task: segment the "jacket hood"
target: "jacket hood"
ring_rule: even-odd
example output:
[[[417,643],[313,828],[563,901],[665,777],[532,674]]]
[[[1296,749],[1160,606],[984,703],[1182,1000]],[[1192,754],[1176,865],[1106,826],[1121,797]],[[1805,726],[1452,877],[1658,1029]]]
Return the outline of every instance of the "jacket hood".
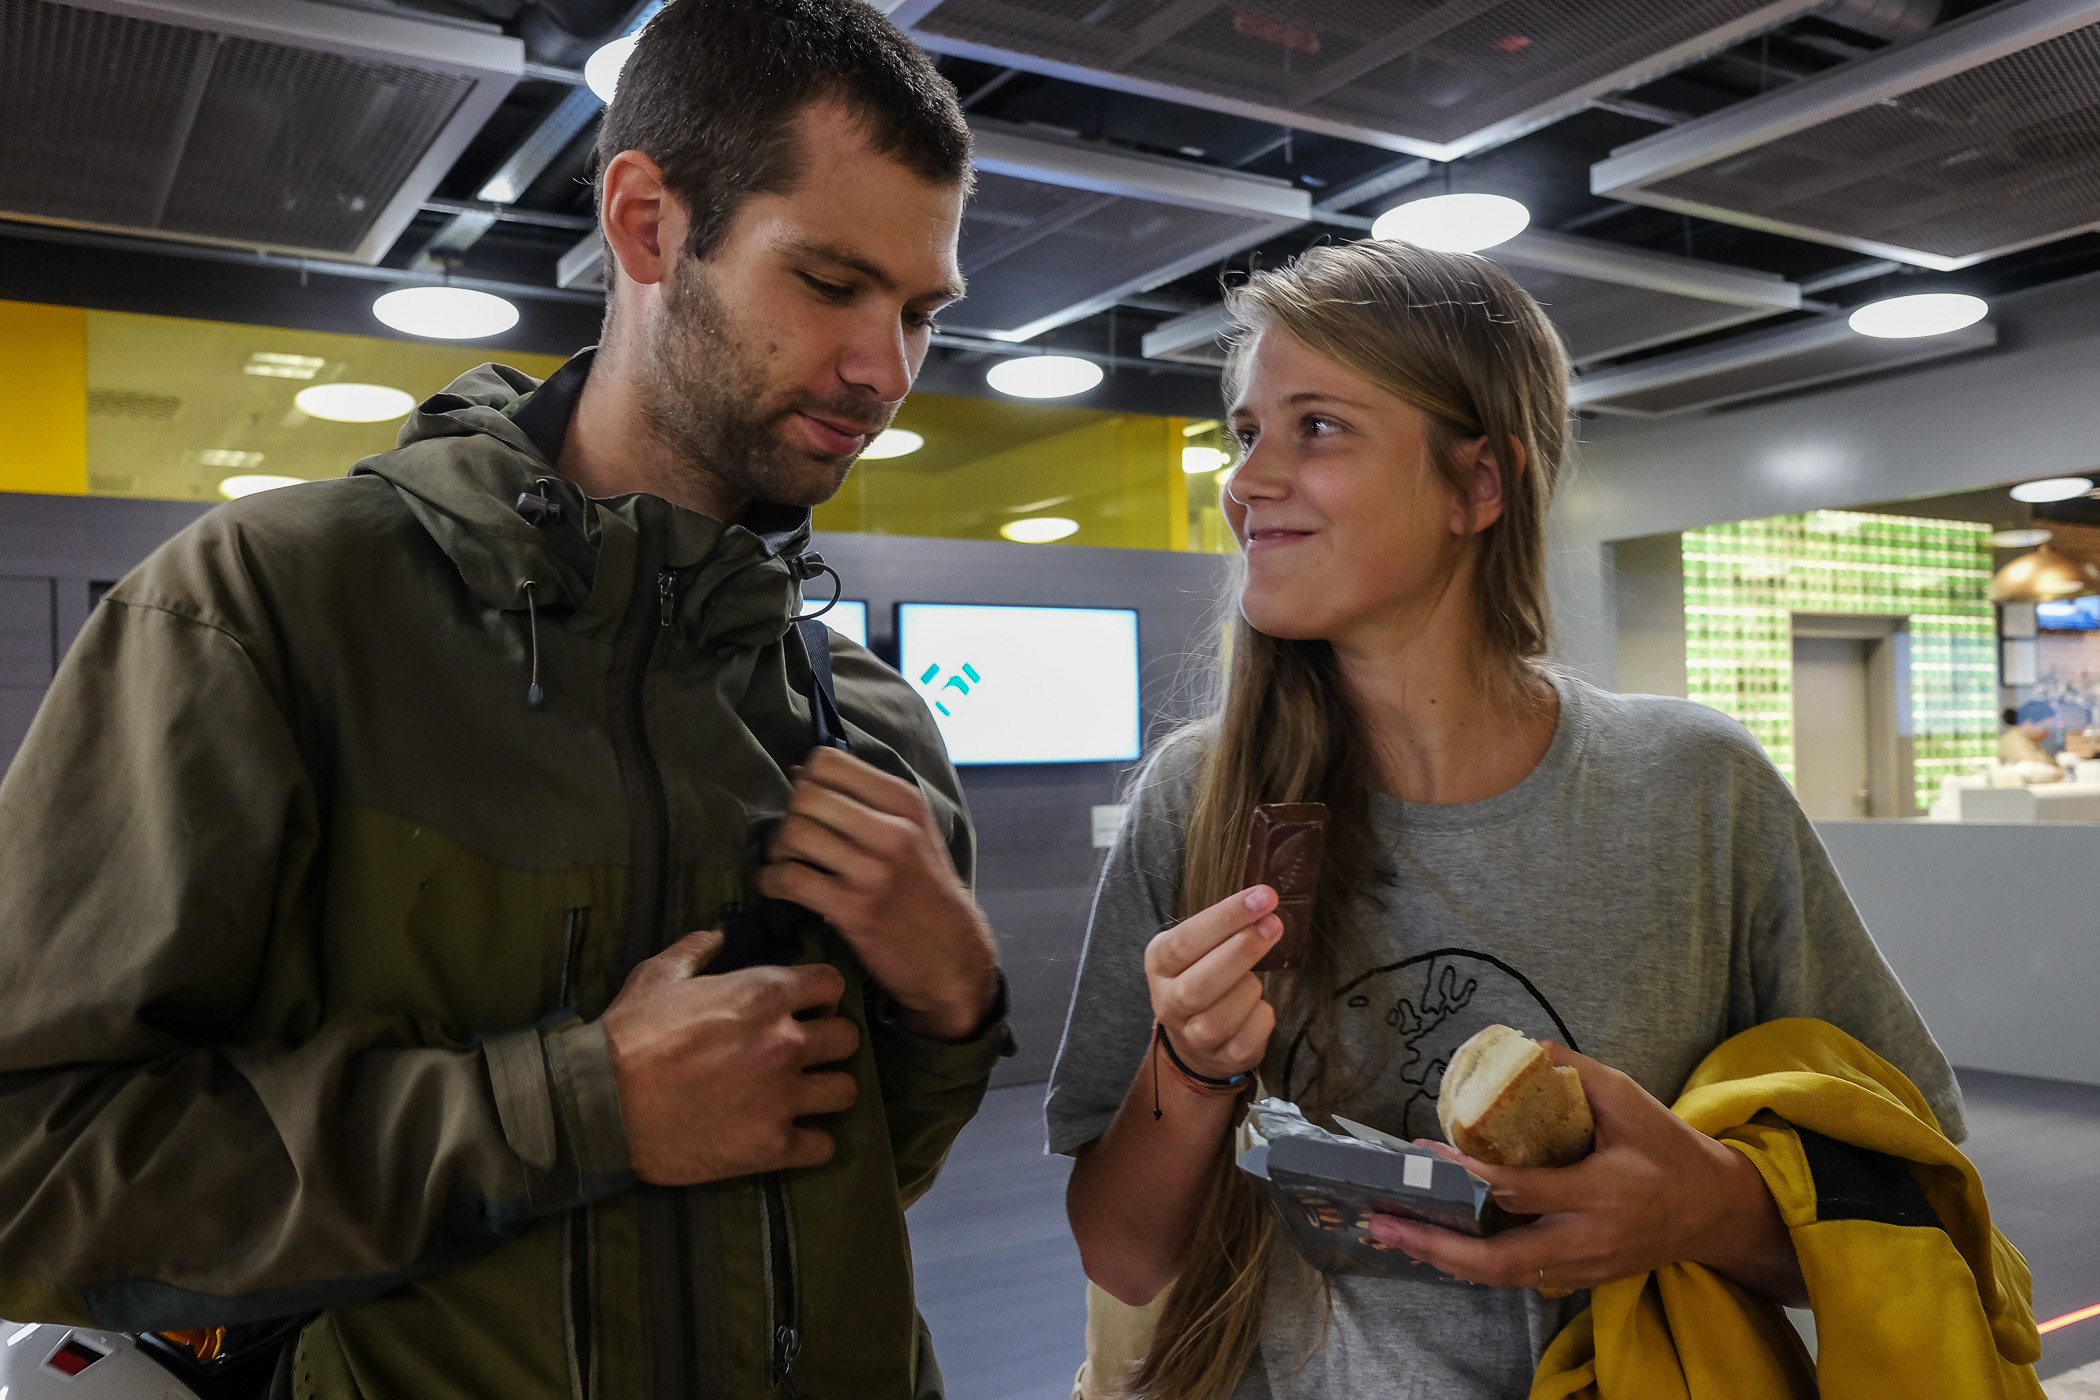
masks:
[[[591,352],[586,350],[545,383],[493,362],[476,367],[418,406],[403,426],[395,450],[360,461],[352,472],[389,481],[477,598],[492,608],[519,612],[532,605],[568,613],[572,625],[610,624],[625,604],[638,542],[644,533],[661,534],[664,567],[684,571],[700,565],[694,585],[680,588],[678,612],[689,626],[704,622],[709,635],[758,644],[783,634],[791,622],[801,590],[794,562],[808,550],[812,526],[808,509],[758,503],[742,524],[730,525],[643,492],[593,500],[554,470],[551,459],[588,372]],[[519,416],[528,403],[553,430],[536,435]],[[538,497],[555,508],[547,512],[526,504],[539,523],[520,511],[525,497]]]

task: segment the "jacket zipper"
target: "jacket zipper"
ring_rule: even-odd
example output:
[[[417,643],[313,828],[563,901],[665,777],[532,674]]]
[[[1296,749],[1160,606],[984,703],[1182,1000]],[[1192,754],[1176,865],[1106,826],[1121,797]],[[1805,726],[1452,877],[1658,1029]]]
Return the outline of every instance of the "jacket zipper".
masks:
[[[562,1245],[562,1277],[564,1338],[573,1400],[594,1400],[597,1390],[593,1351],[592,1281],[596,1260],[595,1206],[585,1206],[572,1211],[564,1223]],[[581,968],[590,908],[578,907],[566,911],[563,959],[556,1006],[581,1013]]]
[[[769,1385],[783,1389],[790,1400],[806,1400],[791,1371],[801,1346],[796,1283],[796,1264],[791,1221],[787,1208],[783,1173],[764,1173],[759,1183],[763,1207],[762,1227],[764,1254],[763,1264],[768,1288]]]

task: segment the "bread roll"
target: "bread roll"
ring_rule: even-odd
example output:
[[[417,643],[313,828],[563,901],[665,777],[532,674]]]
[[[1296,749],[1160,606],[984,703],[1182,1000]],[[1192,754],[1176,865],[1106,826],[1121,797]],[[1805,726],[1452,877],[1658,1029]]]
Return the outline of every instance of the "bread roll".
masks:
[[[1471,1156],[1493,1165],[1559,1167],[1578,1161],[1590,1151],[1595,1125],[1576,1069],[1556,1067],[1543,1047],[1514,1029],[1498,1024],[1484,1028],[1461,1045],[1444,1072],[1438,1103],[1439,1120],[1448,1141]]]

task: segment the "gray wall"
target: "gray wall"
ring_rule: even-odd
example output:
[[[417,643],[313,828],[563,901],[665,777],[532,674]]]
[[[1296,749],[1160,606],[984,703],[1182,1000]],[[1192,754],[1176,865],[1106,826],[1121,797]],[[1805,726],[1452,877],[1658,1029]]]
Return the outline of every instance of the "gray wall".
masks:
[[[863,535],[823,535],[816,544],[845,580],[844,596],[869,602],[871,640],[880,651],[892,646],[893,603],[913,601],[1136,607],[1140,618],[1140,655],[1148,733],[1156,735],[1183,696],[1190,651],[1207,632],[1224,561],[1215,556]],[[981,842],[979,894],[999,934],[1014,993],[1014,1025],[1022,1053],[1001,1065],[996,1083],[1024,1082],[1046,1078],[1063,1020],[1100,855],[1092,846],[1091,807],[1116,802],[1130,773],[1124,764],[970,767],[961,771]],[[200,507],[182,504],[0,493],[0,761],[11,757],[65,649],[85,619],[97,587],[119,578],[167,537],[203,513]]]
[[[1964,1066],[2100,1085],[2100,892],[2092,881],[2100,866],[2100,826],[2071,824],[1998,825],[1860,821],[1819,823],[1819,831],[1867,925],[1950,1059]]]
[[[1999,300],[1992,314],[2002,330],[1999,349],[1743,409],[1658,420],[1603,419],[1583,425],[1582,441],[1555,508],[1551,581],[1563,660],[1604,685],[1615,682],[1613,611],[1616,587],[1608,543],[1725,521],[1953,492],[2004,482],[2100,470],[2100,276]]]

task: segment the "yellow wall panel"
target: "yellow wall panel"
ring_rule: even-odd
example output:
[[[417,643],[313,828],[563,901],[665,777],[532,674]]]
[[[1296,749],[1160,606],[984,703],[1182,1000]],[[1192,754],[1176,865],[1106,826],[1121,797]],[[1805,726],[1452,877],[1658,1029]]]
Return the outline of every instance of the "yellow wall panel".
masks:
[[[87,488],[87,419],[86,312],[79,308],[48,306],[0,300],[0,491],[85,495]]]

